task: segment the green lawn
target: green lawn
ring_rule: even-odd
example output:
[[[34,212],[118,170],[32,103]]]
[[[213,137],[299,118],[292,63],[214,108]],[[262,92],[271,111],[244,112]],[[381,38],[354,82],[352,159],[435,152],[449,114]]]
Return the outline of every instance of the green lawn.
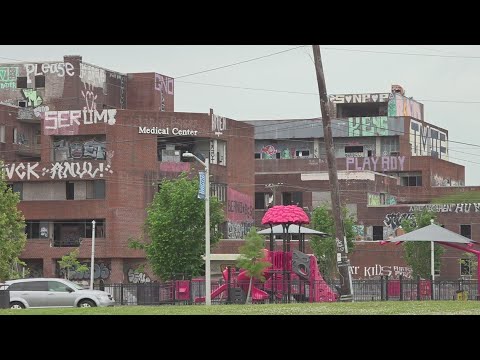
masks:
[[[204,305],[186,306],[120,306],[108,308],[66,308],[44,309],[0,310],[0,315],[41,315],[45,314],[52,315],[405,315],[438,314],[480,315],[480,302],[474,301],[392,301],[388,302],[327,303],[301,304],[244,305],[213,305],[208,308]]]

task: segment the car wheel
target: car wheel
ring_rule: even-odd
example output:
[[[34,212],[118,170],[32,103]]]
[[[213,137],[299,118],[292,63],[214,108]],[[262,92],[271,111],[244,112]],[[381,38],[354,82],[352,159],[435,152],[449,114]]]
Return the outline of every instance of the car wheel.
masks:
[[[84,299],[86,300],[82,300],[78,303],[78,307],[82,307],[87,308],[92,307],[96,307],[96,303],[91,300]]]
[[[24,309],[25,307],[26,306],[22,303],[20,302],[11,302],[10,304],[10,308],[13,309]]]

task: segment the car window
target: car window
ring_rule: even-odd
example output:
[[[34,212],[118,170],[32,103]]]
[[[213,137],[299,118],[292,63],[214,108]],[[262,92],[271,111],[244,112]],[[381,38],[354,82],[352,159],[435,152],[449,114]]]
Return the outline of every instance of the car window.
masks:
[[[29,282],[24,282],[23,285],[23,291],[47,291],[47,281],[33,281]]]
[[[56,281],[49,281],[48,284],[48,291],[61,292],[69,292],[69,290],[73,290],[70,287],[63,283]]]
[[[17,283],[11,284],[8,288],[8,290],[13,291],[23,291],[24,289],[24,283],[20,282],[21,283]]]

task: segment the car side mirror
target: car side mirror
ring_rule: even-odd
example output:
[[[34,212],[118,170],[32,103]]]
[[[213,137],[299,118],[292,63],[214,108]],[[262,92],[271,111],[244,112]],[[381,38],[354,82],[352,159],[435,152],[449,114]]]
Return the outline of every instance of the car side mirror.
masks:
[[[67,287],[67,291],[70,293],[75,291],[71,288]]]

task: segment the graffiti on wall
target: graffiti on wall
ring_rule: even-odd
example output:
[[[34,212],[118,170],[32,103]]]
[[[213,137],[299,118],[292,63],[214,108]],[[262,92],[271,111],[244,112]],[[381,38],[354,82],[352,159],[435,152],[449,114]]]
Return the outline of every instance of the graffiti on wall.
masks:
[[[49,107],[44,105],[43,106],[39,106],[35,108],[34,109],[34,115],[37,117],[44,118],[44,113],[48,111],[49,111]]]
[[[109,278],[111,273],[111,270],[108,265],[103,262],[94,264],[94,280],[100,279],[105,280]],[[90,263],[85,262],[81,264],[87,266],[88,270],[80,272],[78,271],[70,271],[70,280],[90,280]],[[67,271],[64,269],[58,269],[58,272],[61,277],[65,277]]]
[[[352,229],[355,235],[355,240],[360,241],[358,240],[363,240],[365,237],[365,226],[363,225],[353,225]]]
[[[32,64],[24,64],[26,72],[27,83],[31,83],[34,76],[50,74],[55,74],[59,77],[63,77],[67,75],[71,76],[75,76],[73,64],[66,62],[68,63],[54,63]]]
[[[397,198],[394,196],[389,194],[383,193],[376,194],[374,193],[368,193],[367,197],[368,199],[368,205],[371,206],[392,205],[396,205],[397,203]]]
[[[225,131],[227,126],[227,122],[226,118],[212,113],[211,115],[212,129],[212,130],[215,134],[215,135],[219,136],[223,134],[223,131]]]
[[[96,110],[96,102],[97,96],[94,92],[94,86],[90,84],[84,83],[84,89],[81,91],[83,99],[85,100],[85,105],[83,108],[83,110],[91,111]]]
[[[422,109],[423,105],[417,102],[412,99],[408,98],[397,93],[392,93],[389,100],[388,105],[388,116],[406,116],[415,118],[419,120],[423,120]]]
[[[456,203],[451,204],[426,204],[414,205],[410,206],[410,212],[417,211],[422,211],[424,210],[433,212],[460,213],[480,212],[480,203]]]
[[[397,212],[399,213],[394,213],[386,214],[383,222],[385,226],[389,227],[393,230],[397,229],[401,224],[403,220],[411,220],[415,228],[416,224],[416,219],[414,214],[412,213],[401,213]]]
[[[348,119],[348,137],[365,136],[382,136],[389,135],[388,126],[388,118],[385,116],[380,116],[376,117],[353,117]]]
[[[412,156],[430,156],[448,160],[448,135],[447,133],[411,119],[410,126],[410,141]]]
[[[0,90],[3,89],[16,89],[17,85],[16,81],[19,74],[19,69],[16,65],[11,67],[0,67]]]
[[[440,175],[436,174],[433,174],[431,178],[431,186],[464,186],[464,182],[460,180],[460,181],[449,178],[445,178]]]
[[[106,160],[106,145],[105,140],[101,141],[94,138],[86,139],[83,137],[66,137],[53,142],[54,156],[54,161],[58,161],[86,159]]]
[[[371,266],[350,266],[349,270],[352,275],[362,278],[368,278],[382,276],[388,276],[392,278],[397,278],[401,275],[405,278],[412,278],[412,268],[407,266],[385,265],[375,264]]]
[[[174,79],[160,74],[155,73],[155,90],[160,91],[161,101],[160,111],[166,111],[166,95],[174,95]]]
[[[253,222],[243,222],[239,223],[227,221],[227,239],[244,239],[246,235],[249,231],[252,226],[254,225]]]
[[[306,158],[310,158],[311,149],[288,147],[282,146],[281,148],[277,148],[273,145],[265,145],[260,150],[260,154],[262,159],[285,159]],[[318,158],[318,149],[315,149],[316,155],[312,156]],[[276,155],[279,154],[279,157]]]
[[[92,66],[82,62],[80,65],[80,77],[83,83],[91,86],[92,87],[97,87],[104,88],[106,81],[106,73],[104,69],[94,66]]]
[[[101,178],[106,174],[114,174],[109,165],[105,166],[103,163],[93,164],[90,162],[59,162],[51,163],[49,167],[37,168],[41,163],[37,162],[35,163],[16,163],[4,165],[2,171],[8,180],[16,178],[23,180],[39,179],[41,177],[48,177],[52,179],[63,179],[69,177],[84,179],[85,178],[94,178],[98,176]]]
[[[384,156],[380,157],[364,157],[363,159],[356,157],[346,157],[346,170],[360,170],[383,171],[404,171],[404,166],[405,156]]]
[[[150,277],[147,274],[136,269],[129,268],[127,274],[128,282],[131,283],[137,284],[150,283],[151,281]]]
[[[238,222],[253,222],[254,218],[254,203],[252,197],[248,195],[228,187],[227,190],[227,219],[231,221]]]
[[[44,117],[44,135],[58,135],[60,130],[72,130],[76,131],[81,124],[87,125],[90,124],[95,124],[103,122],[109,125],[113,125],[117,122],[115,118],[117,111],[116,109],[105,109],[100,112],[96,110],[84,110],[56,111],[46,111]]]
[[[30,262],[29,260],[25,261],[27,270],[26,275],[27,278],[39,278],[43,277],[43,262],[41,261],[34,261]]]
[[[329,101],[336,104],[345,103],[360,103],[383,102],[387,102],[389,98],[389,93],[368,93],[364,94],[352,94],[344,95],[346,94],[334,95],[329,95]]]
[[[42,104],[43,100],[40,95],[36,90],[30,89],[23,89],[22,91],[24,96],[27,101],[27,106],[30,107],[36,107]]]

